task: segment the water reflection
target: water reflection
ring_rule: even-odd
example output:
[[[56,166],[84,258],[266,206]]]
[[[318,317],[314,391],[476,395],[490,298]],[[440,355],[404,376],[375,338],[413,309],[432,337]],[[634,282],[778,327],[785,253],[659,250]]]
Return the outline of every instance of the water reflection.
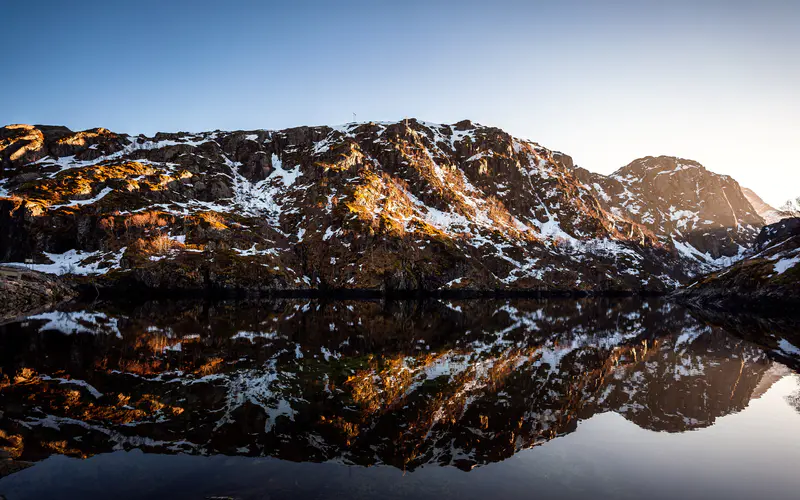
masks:
[[[722,416],[740,411],[790,371],[772,359],[792,357],[784,349],[771,349],[691,317],[685,310],[662,301],[582,300],[441,301],[409,302],[287,300],[249,303],[149,302],[135,306],[115,304],[76,305],[0,327],[0,446],[15,459],[34,462],[56,453],[80,458],[118,450],[136,449],[164,454],[269,456],[296,462],[333,462],[351,465],[389,465],[409,472],[427,464],[467,469],[504,460],[523,450],[574,432],[579,422],[610,411],[645,429],[674,433],[707,427]]]

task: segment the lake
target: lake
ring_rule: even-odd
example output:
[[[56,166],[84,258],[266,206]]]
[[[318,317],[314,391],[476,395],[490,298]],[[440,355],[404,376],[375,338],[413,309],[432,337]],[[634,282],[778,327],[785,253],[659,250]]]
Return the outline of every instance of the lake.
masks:
[[[255,301],[158,300],[135,302],[74,303],[0,326],[0,445],[7,457],[0,492],[7,500],[42,498],[186,499],[367,498],[798,498],[800,490],[800,378],[800,332],[795,323],[692,312],[662,299],[589,298],[585,299],[436,300],[412,301],[283,299]]]

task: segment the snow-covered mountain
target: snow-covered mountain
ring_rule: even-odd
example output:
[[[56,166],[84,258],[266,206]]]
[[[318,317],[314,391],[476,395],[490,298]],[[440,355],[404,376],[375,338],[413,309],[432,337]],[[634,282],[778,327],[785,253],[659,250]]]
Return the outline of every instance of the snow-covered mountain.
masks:
[[[732,179],[712,174],[694,162],[661,157],[638,160],[608,178],[576,169],[568,156],[511,136],[501,130],[464,121],[448,126],[410,120],[390,123],[357,123],[336,127],[301,127],[284,130],[158,134],[154,137],[132,136],[96,129],[75,133],[63,127],[14,125],[0,130],[0,260],[14,262],[35,258],[39,270],[92,277],[100,286],[115,286],[120,280],[149,287],[191,289],[207,288],[261,290],[328,289],[409,290],[473,289],[582,290],[664,290],[700,271],[722,266],[741,254],[763,224]]]
[[[622,214],[646,226],[663,242],[673,244],[685,259],[698,261],[702,272],[726,266],[740,258],[755,239],[764,222],[747,199],[738,183],[731,177],[710,172],[697,162],[669,156],[639,158],[607,177],[580,169],[579,175],[587,185],[592,187],[605,207],[614,214]]]
[[[779,208],[779,210],[783,216],[783,218],[792,217],[800,217],[800,197],[793,199],[788,201]]]

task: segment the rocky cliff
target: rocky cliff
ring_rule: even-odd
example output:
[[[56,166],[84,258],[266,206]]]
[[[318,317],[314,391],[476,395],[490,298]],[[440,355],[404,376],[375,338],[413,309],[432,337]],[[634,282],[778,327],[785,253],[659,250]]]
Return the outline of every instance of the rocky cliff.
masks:
[[[514,290],[655,291],[671,288],[698,272],[726,264],[737,257],[757,233],[761,221],[732,179],[711,174],[694,162],[664,158],[640,159],[607,178],[576,169],[568,156],[513,137],[499,129],[463,122],[443,126],[407,119],[401,122],[351,124],[339,127],[302,127],[285,130],[158,134],[154,137],[132,136],[96,129],[75,133],[63,127],[16,125],[0,128],[0,261],[37,260],[37,270],[77,276],[100,287],[127,284],[166,289],[273,290]]]
[[[453,125],[435,125],[409,120],[403,122],[353,124],[341,127],[306,127],[277,131],[158,134],[153,138],[125,136],[102,129],[73,133],[61,127],[10,126],[3,129],[3,166],[0,256],[5,261],[34,257],[42,263],[40,270],[95,276],[95,281],[129,280],[155,288],[436,290],[441,289],[536,289],[631,290],[668,288],[687,276],[674,251],[641,225],[604,209],[592,192],[575,177],[568,157],[494,129],[463,122]]]

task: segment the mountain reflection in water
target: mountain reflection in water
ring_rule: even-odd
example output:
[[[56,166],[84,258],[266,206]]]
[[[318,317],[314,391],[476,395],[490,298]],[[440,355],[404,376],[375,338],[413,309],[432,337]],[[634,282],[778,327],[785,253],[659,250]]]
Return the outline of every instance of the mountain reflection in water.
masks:
[[[300,471],[303,465],[290,462],[334,462],[324,467],[385,465],[410,473],[424,466],[452,466],[466,471],[501,462],[524,450],[572,434],[582,421],[615,423],[613,427],[675,433],[711,427],[719,417],[740,412],[789,373],[798,352],[784,336],[764,343],[695,318],[685,310],[664,301],[633,299],[414,301],[410,302],[280,300],[257,302],[154,301],[132,306],[110,303],[82,304],[36,315],[0,328],[0,446],[16,461],[38,462],[53,454],[84,458],[120,450],[138,449],[147,453],[265,457],[278,468]],[[0,494],[14,477],[34,473],[38,466],[0,480]],[[175,465],[192,457],[175,457]]]

